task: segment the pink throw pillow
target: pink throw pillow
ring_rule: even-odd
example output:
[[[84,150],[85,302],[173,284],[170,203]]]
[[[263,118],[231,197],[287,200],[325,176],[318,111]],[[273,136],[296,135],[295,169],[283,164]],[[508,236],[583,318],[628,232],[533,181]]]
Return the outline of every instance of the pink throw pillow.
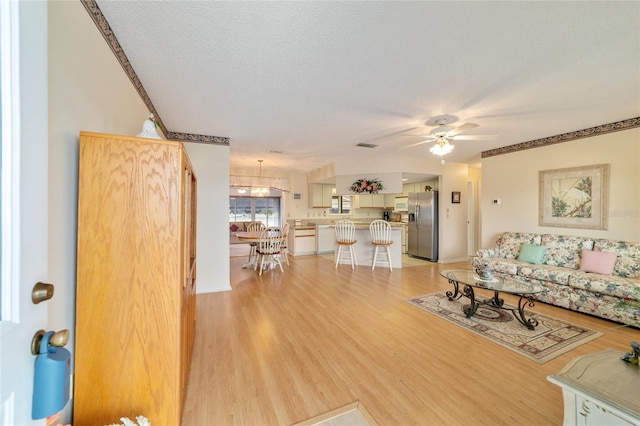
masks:
[[[232,232],[236,232],[239,228],[236,224],[232,224],[230,227],[230,231]]]
[[[586,272],[598,273],[605,275],[612,275],[617,257],[616,253],[587,250],[583,249],[581,253],[580,270]]]

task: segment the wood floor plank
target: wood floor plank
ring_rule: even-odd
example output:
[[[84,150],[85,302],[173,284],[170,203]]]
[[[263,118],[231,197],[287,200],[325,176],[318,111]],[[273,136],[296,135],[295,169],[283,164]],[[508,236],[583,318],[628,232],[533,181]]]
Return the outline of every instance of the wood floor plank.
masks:
[[[283,275],[279,270],[264,272],[260,278],[256,272],[241,269],[244,258],[231,258],[231,291],[198,295],[196,338],[183,420],[183,425],[290,425],[359,400],[379,425],[557,425],[562,423],[563,409],[561,390],[547,381],[546,376],[557,372],[574,357],[610,348],[629,350],[629,341],[640,338],[638,330],[618,327],[614,323],[540,303],[530,310],[552,316],[603,332],[603,336],[541,365],[404,302],[409,297],[450,289],[450,285],[439,274],[439,270],[469,267],[468,263],[443,265],[431,263],[393,270],[360,266],[354,270],[344,265],[336,269],[329,258],[318,256],[291,257]]]

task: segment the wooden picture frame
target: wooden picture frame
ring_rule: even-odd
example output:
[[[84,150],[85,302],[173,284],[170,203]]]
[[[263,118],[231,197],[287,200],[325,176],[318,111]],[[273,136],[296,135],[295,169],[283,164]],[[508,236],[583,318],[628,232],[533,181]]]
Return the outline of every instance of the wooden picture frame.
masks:
[[[610,164],[600,164],[596,165],[539,171],[539,225],[543,226],[607,230],[608,226],[609,180]]]
[[[453,191],[452,193],[451,202],[454,203],[461,203],[461,192],[457,191]]]

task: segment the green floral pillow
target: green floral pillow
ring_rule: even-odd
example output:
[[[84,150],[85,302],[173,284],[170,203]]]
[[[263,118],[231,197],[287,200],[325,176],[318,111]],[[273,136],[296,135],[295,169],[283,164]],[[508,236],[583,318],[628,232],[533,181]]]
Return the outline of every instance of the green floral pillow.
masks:
[[[522,244],[519,255],[518,260],[533,264],[542,264],[543,259],[546,251],[546,246],[529,244]]]

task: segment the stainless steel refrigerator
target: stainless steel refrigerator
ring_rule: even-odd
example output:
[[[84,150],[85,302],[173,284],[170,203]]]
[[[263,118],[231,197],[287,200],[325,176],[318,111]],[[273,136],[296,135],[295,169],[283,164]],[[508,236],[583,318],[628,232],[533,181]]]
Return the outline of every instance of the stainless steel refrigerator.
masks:
[[[438,191],[428,191],[430,192],[409,193],[408,198],[408,245],[407,254],[414,257],[418,257],[430,260],[434,262],[438,260]]]

